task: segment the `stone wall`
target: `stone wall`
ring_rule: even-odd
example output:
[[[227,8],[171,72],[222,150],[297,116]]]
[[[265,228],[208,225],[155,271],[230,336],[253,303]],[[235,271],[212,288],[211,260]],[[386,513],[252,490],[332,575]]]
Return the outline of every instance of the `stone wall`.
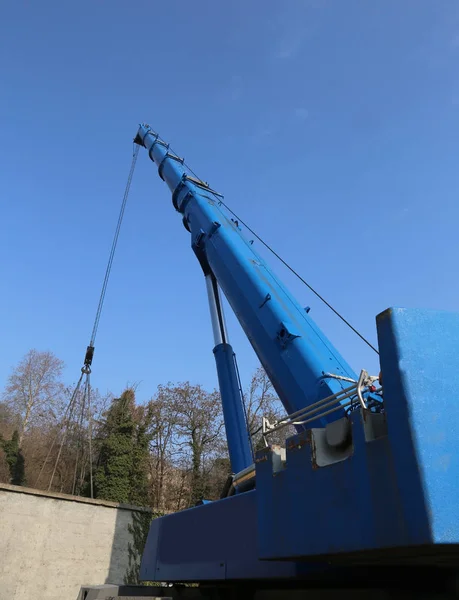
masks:
[[[150,513],[148,509],[36,490],[4,484],[0,484],[0,600],[75,600],[81,585],[85,584],[124,583],[132,567],[132,553],[139,558],[135,531],[148,522]]]

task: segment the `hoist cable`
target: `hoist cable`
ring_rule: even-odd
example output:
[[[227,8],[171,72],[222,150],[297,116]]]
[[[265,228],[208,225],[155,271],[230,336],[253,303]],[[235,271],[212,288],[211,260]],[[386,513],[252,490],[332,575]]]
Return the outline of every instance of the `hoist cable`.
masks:
[[[39,473],[34,485],[37,487],[39,481],[53,449],[55,444],[58,439],[59,435],[67,417],[69,411],[73,405],[74,400],[81,384],[84,373],[82,373],[69,402],[67,405],[63,415],[61,423],[60,428],[57,435],[53,440]]]
[[[90,347],[94,347],[95,340],[98,328],[105,297],[113,262],[119,236],[120,230],[124,215],[126,205],[135,168],[140,146],[136,145],[133,152],[132,162],[127,181],[122,202],[113,240],[103,283],[100,296],[93,328],[91,336]]]
[[[209,190],[220,204],[224,206],[233,217],[240,223],[264,246],[290,271],[321,301],[346,325],[368,346],[377,354],[379,355],[379,351],[363,335],[318,292],[292,267],[267,243],[245,222],[223,201],[221,196],[220,196],[209,187]],[[202,181],[199,177],[189,166],[185,161],[183,165],[197,180]],[[174,150],[170,148],[171,152],[176,154]]]
[[[80,377],[76,385],[65,410],[57,436],[53,440],[35,483],[37,485],[60,434],[62,434],[57,455],[47,489],[51,488],[67,435],[70,423],[75,413],[79,435],[80,437],[85,415],[87,411],[90,490],[90,497],[93,498],[92,434],[91,393],[90,377],[91,367],[94,351],[94,346],[113,262],[129,193],[140,147],[135,145],[130,169],[123,197],[107,265],[98,304],[89,346],[87,347],[86,354]],[[76,493],[77,483],[78,462],[80,458],[81,440],[79,437],[75,462],[72,491]],[[86,375],[81,402],[80,411],[78,414],[77,400],[82,381]],[[82,458],[82,469],[83,467],[83,456]]]
[[[292,267],[267,243],[250,227],[237,215],[229,207],[221,198],[218,198],[219,201],[235,218],[239,222],[264,246],[289,270],[339,318],[366,344],[377,354],[379,355],[379,351],[343,316],[320,294]]]
[[[94,499],[93,488],[93,473],[92,440],[92,425],[91,402],[91,396],[90,373],[87,373],[86,382],[87,409],[88,411],[88,439],[89,461],[90,489],[90,497]]]
[[[79,486],[77,486],[77,481],[78,467],[82,465],[79,464],[80,458],[80,449],[82,456],[82,460],[84,455],[83,452],[81,435],[83,428],[84,418],[85,414],[86,398],[87,374],[83,396],[81,403],[81,407],[78,424],[77,433],[77,445],[75,461],[74,474],[73,484],[72,489],[72,495],[76,495],[75,494]],[[81,480],[81,474],[80,476],[80,482]]]
[[[68,414],[67,425],[63,432],[63,433],[57,456],[54,465],[53,470],[49,482],[47,490],[49,491],[53,482],[58,463],[59,462],[62,451],[67,435],[70,421],[71,422],[76,405],[76,399],[78,393],[84,373],[83,371],[73,393],[70,401],[68,407]]]

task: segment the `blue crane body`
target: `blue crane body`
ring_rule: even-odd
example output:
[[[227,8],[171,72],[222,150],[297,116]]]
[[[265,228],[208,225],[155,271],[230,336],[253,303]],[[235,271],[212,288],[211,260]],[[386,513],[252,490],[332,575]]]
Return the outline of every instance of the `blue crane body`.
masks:
[[[185,581],[296,580],[346,564],[397,563],[453,564],[457,559],[459,527],[456,504],[459,493],[459,465],[457,435],[459,420],[459,375],[457,355],[459,344],[459,315],[449,312],[392,308],[376,317],[383,389],[364,371],[357,375],[304,309],[275,275],[221,204],[222,197],[201,180],[188,174],[182,161],[148,124],[140,126],[134,142],[145,147],[172,193],[173,206],[181,214],[206,280],[215,344],[214,350],[233,477],[225,498],[153,520],[142,559],[140,578],[146,581]],[[219,290],[224,294],[274,386],[288,416],[275,424],[266,423],[266,437],[288,425],[296,426],[296,433],[287,439],[285,449],[273,444],[254,454],[250,442],[233,350],[228,340]]]

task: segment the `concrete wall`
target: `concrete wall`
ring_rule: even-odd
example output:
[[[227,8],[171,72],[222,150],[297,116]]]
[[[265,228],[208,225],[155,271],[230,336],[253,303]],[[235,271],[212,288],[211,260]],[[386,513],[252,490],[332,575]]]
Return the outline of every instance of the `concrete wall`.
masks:
[[[0,483],[0,600],[75,600],[82,584],[122,583],[129,567],[129,546],[133,549],[133,537],[128,528],[133,522],[133,518],[149,511],[135,507],[59,494],[44,492]]]

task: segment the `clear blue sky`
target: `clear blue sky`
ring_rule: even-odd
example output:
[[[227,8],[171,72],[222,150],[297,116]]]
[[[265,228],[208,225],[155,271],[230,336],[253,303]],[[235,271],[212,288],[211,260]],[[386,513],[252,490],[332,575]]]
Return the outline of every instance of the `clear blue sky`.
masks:
[[[140,121],[149,122],[268,241],[366,335],[375,342],[375,315],[391,305],[459,309],[458,251],[459,127],[459,5],[456,1],[416,0],[279,1],[265,0],[136,2],[82,0],[78,2],[3,0],[0,10],[1,85],[0,214],[1,297],[0,388],[13,365],[32,347],[51,350],[65,361],[67,383],[77,378],[91,330],[107,258],[131,158],[133,136]],[[180,218],[172,208],[169,191],[141,150],[97,340],[92,381],[103,391],[119,392],[126,383],[140,382],[139,399],[147,399],[161,382],[186,380],[216,386],[205,286]],[[379,369],[375,357],[280,266],[275,269],[355,368]],[[234,319],[228,319],[245,383],[258,362]]]

